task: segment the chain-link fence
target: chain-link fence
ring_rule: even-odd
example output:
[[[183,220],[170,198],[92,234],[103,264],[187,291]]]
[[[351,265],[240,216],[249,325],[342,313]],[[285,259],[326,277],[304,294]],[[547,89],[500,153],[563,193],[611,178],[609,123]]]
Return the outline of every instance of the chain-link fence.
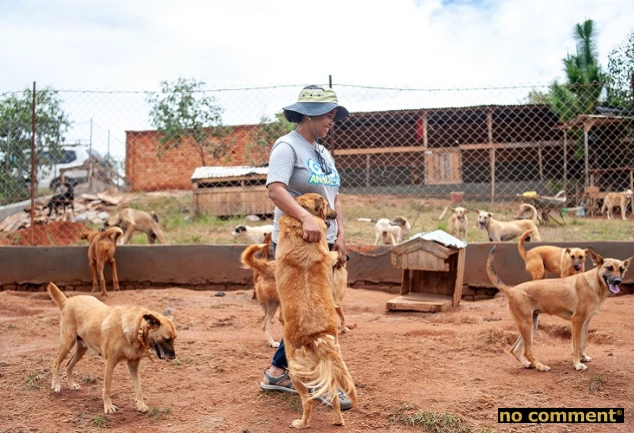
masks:
[[[268,153],[274,140],[294,127],[282,117],[280,108],[294,103],[302,85],[206,90],[196,83],[180,80],[155,92],[129,91],[75,91],[44,89],[27,90],[0,94],[0,232],[4,244],[76,244],[85,224],[97,229],[125,207],[158,212],[161,225],[174,232],[196,218],[270,214],[272,207],[264,186]],[[519,194],[538,206],[573,207],[586,203],[594,209],[606,192],[634,189],[634,112],[601,108],[597,88],[570,88],[567,97],[560,97],[551,86],[512,86],[464,89],[413,89],[334,85],[340,101],[352,114],[335,125],[323,142],[334,154],[343,194],[405,194],[495,203],[517,199]],[[204,237],[189,236],[186,240],[172,237],[174,242],[205,242]]]

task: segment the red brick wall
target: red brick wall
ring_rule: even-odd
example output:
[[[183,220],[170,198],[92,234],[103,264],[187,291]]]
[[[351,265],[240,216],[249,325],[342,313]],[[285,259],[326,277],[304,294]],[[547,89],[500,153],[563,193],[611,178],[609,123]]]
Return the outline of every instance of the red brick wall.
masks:
[[[178,148],[168,150],[158,157],[159,135],[156,131],[126,131],[126,177],[132,191],[151,191],[173,189],[191,189],[191,176],[196,168],[203,165],[196,146],[191,139],[185,139]],[[234,126],[230,135],[223,140],[231,144],[227,155],[216,160],[208,153],[205,158],[205,166],[224,166],[251,165],[259,162],[252,159],[253,152],[247,146],[253,142],[253,134],[258,125],[241,125]],[[261,152],[265,157],[261,162],[265,162],[269,151]],[[245,157],[246,153],[252,158]]]

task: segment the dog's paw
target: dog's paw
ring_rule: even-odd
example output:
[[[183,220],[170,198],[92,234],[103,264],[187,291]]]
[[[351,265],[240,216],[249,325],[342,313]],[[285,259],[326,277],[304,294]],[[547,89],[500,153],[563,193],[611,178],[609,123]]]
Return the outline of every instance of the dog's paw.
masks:
[[[579,364],[575,364],[575,368],[578,372],[579,371],[587,370],[588,368],[585,364],[581,363],[577,363]]]
[[[269,343],[270,347],[274,348],[278,348],[280,344],[281,343],[277,342],[274,341]]]
[[[350,331],[351,330],[347,327],[343,327],[343,329],[342,327],[340,333],[346,333]]]
[[[104,413],[107,414],[111,414],[115,413],[118,409],[117,407],[112,404],[104,404]]]
[[[534,364],[536,370],[541,372],[545,372],[550,371],[551,368],[548,366],[539,362],[536,361],[532,363]]]
[[[52,388],[53,392],[59,393],[61,390],[61,385],[59,384],[52,384]]]
[[[148,411],[148,406],[143,402],[136,402],[136,407],[137,411],[142,412],[144,413]]]
[[[592,360],[593,359],[589,356],[584,354],[584,355],[581,356],[581,361],[584,362],[591,362]]]
[[[80,390],[81,388],[81,386],[79,384],[75,383],[71,384],[69,384],[69,388],[72,390]]]
[[[292,427],[302,429],[310,427],[308,423],[304,424],[301,419],[295,419],[291,424]]]

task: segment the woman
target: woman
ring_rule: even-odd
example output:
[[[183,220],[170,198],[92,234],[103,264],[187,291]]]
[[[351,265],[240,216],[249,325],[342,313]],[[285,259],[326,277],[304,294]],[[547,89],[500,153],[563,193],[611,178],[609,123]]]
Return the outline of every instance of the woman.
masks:
[[[279,219],[284,213],[302,221],[303,238],[309,242],[319,242],[322,234],[312,215],[296,203],[295,197],[310,192],[319,194],[326,198],[337,213],[337,218],[329,226],[326,233],[326,238],[331,250],[338,252],[338,267],[346,261],[346,249],[342,207],[339,194],[340,179],[334,164],[334,160],[328,151],[318,140],[325,138],[335,121],[345,117],[349,114],[347,109],[338,104],[336,94],[332,89],[312,85],[303,88],[296,103],[283,109],[285,117],[290,122],[297,123],[296,129],[288,134],[277,139],[272,148],[269,160],[269,173],[267,179],[268,195],[275,204],[274,223],[272,238],[274,248],[277,243],[279,231]],[[274,391],[296,393],[286,370],[287,364],[283,339],[273,358],[271,365],[264,371],[264,378],[260,385],[262,389]],[[341,410],[349,409],[352,405],[348,397],[340,391]]]

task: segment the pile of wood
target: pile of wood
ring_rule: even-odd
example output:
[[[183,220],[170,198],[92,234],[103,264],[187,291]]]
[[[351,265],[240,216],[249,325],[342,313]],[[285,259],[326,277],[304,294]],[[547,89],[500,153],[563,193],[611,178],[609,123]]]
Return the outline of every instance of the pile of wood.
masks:
[[[74,215],[68,205],[64,214],[62,207],[58,208],[59,213],[57,216],[54,211],[48,216],[49,210],[46,206],[50,200],[51,197],[36,199],[34,210],[34,224],[45,224],[52,221],[70,221],[90,223],[100,225],[104,223],[109,217],[111,212],[121,203],[122,198],[108,195],[103,193],[95,194],[82,194],[75,197],[74,206]],[[21,212],[8,216],[0,222],[0,232],[10,232],[31,226],[31,207],[29,206]]]

